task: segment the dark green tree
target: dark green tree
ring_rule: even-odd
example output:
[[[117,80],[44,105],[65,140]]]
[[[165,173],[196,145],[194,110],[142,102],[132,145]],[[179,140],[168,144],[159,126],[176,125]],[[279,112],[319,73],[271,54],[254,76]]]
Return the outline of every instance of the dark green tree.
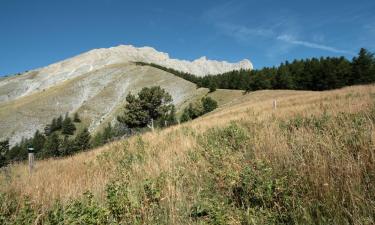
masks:
[[[41,133],[40,132],[38,129],[34,134],[32,141],[32,146],[34,149],[35,153],[37,153],[43,150],[44,145],[46,140],[45,136]]]
[[[186,107],[182,114],[180,118],[180,121],[181,123],[186,122],[192,120],[192,118],[191,118],[188,110],[187,109]]]
[[[139,128],[146,127],[146,125],[150,123],[151,120],[157,121],[162,118],[168,118],[170,114],[174,113],[174,107],[172,103],[172,98],[170,94],[163,89],[158,86],[148,88],[148,87],[143,88],[138,94],[138,96],[133,95],[130,93],[126,98],[127,104],[124,111],[123,115],[118,117],[118,122],[126,124],[130,128]]]
[[[50,125],[50,131],[51,133],[59,129],[56,128],[58,128],[57,125],[57,119],[55,118],[54,117]]]
[[[202,104],[202,100],[201,102],[193,103],[189,103],[189,105],[184,109],[183,113],[180,118],[181,123],[182,122],[185,122],[196,118],[204,114],[204,109]]]
[[[61,142],[60,149],[59,151],[61,156],[66,156],[70,155],[75,152],[74,146],[75,148],[74,141],[70,140],[68,135],[65,135],[62,141]]]
[[[364,84],[368,83],[373,82],[375,81],[375,61],[374,54],[363,48],[361,48],[358,57],[354,57],[352,63],[353,67],[352,76],[350,82],[353,84]]]
[[[74,141],[75,143],[75,149],[78,151],[82,150],[86,150],[90,148],[91,147],[90,142],[91,136],[87,128],[84,128],[76,137]]]
[[[41,157],[43,158],[52,157],[56,157],[60,156],[60,150],[59,152],[60,144],[60,140],[58,134],[55,132],[48,136],[48,137],[46,141],[42,152],[41,153]]]
[[[62,134],[67,135],[73,135],[76,129],[75,125],[74,124],[69,116],[66,116],[64,120],[63,119],[62,128]]]
[[[209,91],[210,93],[216,91],[217,87],[217,85],[215,81],[211,80],[209,83],[209,87],[208,85]]]
[[[201,100],[203,107],[203,113],[207,113],[212,111],[218,107],[218,103],[213,99],[210,97],[205,97],[201,99]]]
[[[56,125],[55,129],[58,130],[62,129],[63,116],[62,118],[61,114],[56,120]]]

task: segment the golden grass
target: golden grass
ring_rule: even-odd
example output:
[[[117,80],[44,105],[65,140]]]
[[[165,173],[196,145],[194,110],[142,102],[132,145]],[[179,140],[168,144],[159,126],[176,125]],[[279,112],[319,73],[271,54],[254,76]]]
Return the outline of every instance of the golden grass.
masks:
[[[189,132],[201,133],[212,127],[221,127],[232,121],[241,121],[247,123],[264,121],[266,125],[255,134],[254,149],[257,158],[275,162],[283,162],[283,165],[293,165],[299,168],[302,174],[314,173],[316,178],[316,185],[325,191],[331,187],[322,185],[334,183],[327,174],[327,168],[332,159],[324,158],[324,154],[314,153],[314,162],[306,162],[306,164],[297,165],[295,159],[299,156],[288,147],[288,141],[276,128],[275,118],[280,119],[287,119],[298,114],[305,116],[322,114],[323,110],[335,115],[340,112],[356,112],[364,109],[373,103],[375,92],[375,85],[349,87],[339,90],[320,92],[298,91],[258,91],[242,96],[209,114],[188,123],[172,127],[152,133],[147,133],[141,136],[142,140],[146,143],[145,150],[148,156],[143,164],[132,164],[132,180],[135,186],[138,181],[148,177],[156,177],[162,172],[174,175],[179,169],[177,165],[187,165],[187,152],[192,150],[198,141]],[[33,174],[29,176],[27,166],[23,163],[13,165],[0,175],[0,192],[11,192],[20,197],[30,195],[33,202],[48,208],[57,198],[64,202],[81,196],[83,192],[89,190],[96,196],[103,197],[106,184],[111,180],[116,172],[116,159],[120,158],[124,148],[131,152],[139,151],[139,137],[131,137],[128,142],[118,141],[107,145],[103,147],[62,159],[51,159],[36,162],[36,168]],[[166,204],[178,205],[179,200],[187,197],[182,184],[168,183],[167,190]],[[296,141],[309,143],[313,146],[326,145],[329,150],[334,145],[329,139],[315,140],[308,134],[301,131]],[[359,167],[354,167],[355,163],[346,164],[339,167],[351,172],[339,174],[355,174]],[[198,174],[200,169],[197,165],[187,168],[191,173]],[[276,98],[278,102],[278,108],[274,110],[271,103]],[[107,155],[109,159],[103,161],[103,155]],[[176,207],[171,207],[171,211],[176,210]],[[374,131],[371,137],[375,140]]]

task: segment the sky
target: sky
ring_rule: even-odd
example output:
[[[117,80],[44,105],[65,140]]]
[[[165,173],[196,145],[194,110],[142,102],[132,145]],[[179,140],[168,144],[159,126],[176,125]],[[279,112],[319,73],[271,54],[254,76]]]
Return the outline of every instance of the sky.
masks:
[[[257,69],[267,66],[275,66],[286,60],[326,56],[344,56],[350,59],[363,47],[375,52],[375,0],[309,0],[258,1],[220,0],[214,1],[204,0],[136,1],[110,0],[0,0],[0,76],[12,74],[45,66],[95,48],[105,48],[128,43],[137,47],[150,46],[160,51],[167,52],[173,58],[193,60],[202,56],[206,56],[211,59],[235,62],[246,58],[250,60]]]

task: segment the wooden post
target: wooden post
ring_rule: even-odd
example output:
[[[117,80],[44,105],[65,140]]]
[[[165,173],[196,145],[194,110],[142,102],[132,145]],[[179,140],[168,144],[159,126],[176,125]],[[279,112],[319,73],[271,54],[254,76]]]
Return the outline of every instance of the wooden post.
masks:
[[[34,148],[30,147],[28,148],[28,152],[29,168],[29,172],[31,176],[32,172],[32,171],[34,167]]]
[[[275,110],[277,107],[277,100],[275,100],[277,99],[273,100],[273,109]]]

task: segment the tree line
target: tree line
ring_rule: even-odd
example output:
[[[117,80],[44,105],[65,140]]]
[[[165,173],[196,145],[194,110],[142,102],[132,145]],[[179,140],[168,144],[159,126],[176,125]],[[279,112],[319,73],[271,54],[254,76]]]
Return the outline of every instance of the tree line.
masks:
[[[32,138],[23,138],[21,142],[10,148],[8,140],[0,141],[0,167],[1,167],[13,162],[25,160],[27,157],[28,148],[33,147],[37,159],[43,159],[53,157],[59,157],[68,156],[94,147],[98,147],[124,136],[128,136],[147,131],[152,127],[152,129],[168,127],[177,123],[176,112],[171,95],[165,90],[158,86],[152,87],[145,87],[136,95],[129,93],[126,98],[127,103],[124,108],[123,113],[117,117],[117,121],[114,126],[110,123],[101,131],[92,136],[86,127],[78,132],[76,126],[81,120],[77,112],[71,118],[67,112],[66,117],[61,116],[52,119],[50,123],[46,125],[43,132],[37,130]],[[192,104],[185,108],[180,120],[183,122],[194,119],[217,108],[217,102],[209,97],[203,97],[200,102]]]
[[[373,83],[375,80],[375,59],[374,54],[363,48],[359,52],[357,56],[350,61],[344,57],[325,57],[297,60],[290,62],[288,60],[276,67],[267,67],[257,70],[245,70],[233,71],[216,75],[209,75],[202,77],[168,68],[155,64],[142,63],[138,62],[137,65],[149,65],[164,70],[184,79],[194,83],[199,87],[209,88],[213,92],[216,88],[227,89],[235,89],[248,91],[252,91],[266,89],[280,89],[309,90],[318,91],[334,89],[352,85]]]

